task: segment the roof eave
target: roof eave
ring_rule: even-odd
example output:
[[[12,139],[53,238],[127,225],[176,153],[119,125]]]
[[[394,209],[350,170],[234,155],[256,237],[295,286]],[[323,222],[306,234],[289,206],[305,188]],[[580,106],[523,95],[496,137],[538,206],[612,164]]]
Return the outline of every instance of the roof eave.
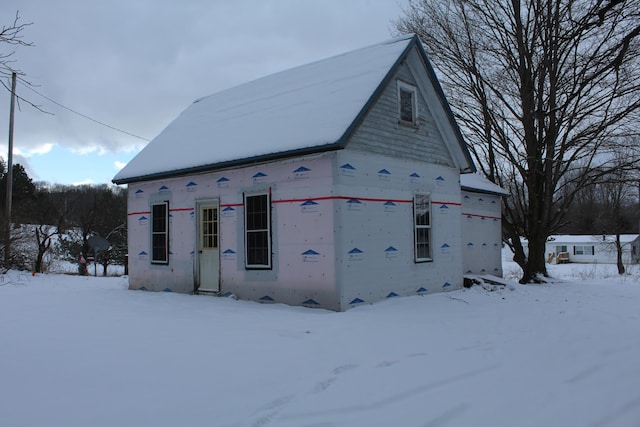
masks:
[[[461,185],[461,189],[462,191],[466,191],[485,194],[494,195],[507,198],[511,195],[505,191],[506,192],[501,192],[482,189],[480,189],[473,187]]]
[[[226,169],[233,167],[244,166],[260,163],[305,155],[314,154],[337,150],[343,148],[338,142],[316,146],[296,149],[283,152],[262,155],[239,159],[192,167],[160,172],[144,175],[112,180],[113,183],[119,185],[156,180],[160,179],[181,177],[194,174],[210,172]]]

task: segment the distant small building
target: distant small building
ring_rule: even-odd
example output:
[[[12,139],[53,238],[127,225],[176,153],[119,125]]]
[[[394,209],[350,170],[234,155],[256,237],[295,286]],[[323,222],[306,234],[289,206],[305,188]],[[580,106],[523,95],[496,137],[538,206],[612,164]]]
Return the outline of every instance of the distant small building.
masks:
[[[196,100],[117,174],[113,182],[128,185],[129,288],[133,289],[226,295],[267,303],[276,302],[342,311],[358,305],[400,296],[432,293],[461,288],[464,272],[501,275],[501,199],[505,191],[474,174],[476,168],[418,37],[406,36],[275,74]]]
[[[565,261],[573,263],[594,263],[613,264],[617,263],[616,235],[555,235],[549,237],[546,243],[547,262],[556,263]],[[640,236],[636,234],[627,234],[619,236],[622,246],[622,261],[626,264],[636,263],[640,262]]]

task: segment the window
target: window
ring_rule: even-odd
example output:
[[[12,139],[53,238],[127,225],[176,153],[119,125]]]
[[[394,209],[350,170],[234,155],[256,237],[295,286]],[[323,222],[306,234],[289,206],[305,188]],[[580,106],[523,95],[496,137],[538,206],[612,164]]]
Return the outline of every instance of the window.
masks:
[[[415,252],[415,261],[418,262],[431,261],[431,229],[430,210],[431,212],[430,196],[426,194],[414,194],[414,230]]]
[[[202,242],[201,247],[204,249],[214,249],[218,248],[218,207],[203,207],[201,211],[201,236]]]
[[[154,263],[168,264],[169,260],[169,250],[168,215],[169,213],[168,202],[163,202],[152,205],[151,219],[152,227],[151,226],[152,253],[151,262]]]
[[[245,217],[245,264],[246,268],[271,268],[271,223],[270,200],[269,194],[265,194],[249,195],[245,195],[244,205]]]
[[[556,256],[557,254],[567,252],[567,246],[565,245],[560,245],[555,247],[555,252]]]
[[[398,81],[398,84],[399,118],[401,123],[414,124],[416,123],[417,111],[416,88],[410,85]]]
[[[594,246],[574,246],[573,250],[573,254],[576,255],[594,255]]]

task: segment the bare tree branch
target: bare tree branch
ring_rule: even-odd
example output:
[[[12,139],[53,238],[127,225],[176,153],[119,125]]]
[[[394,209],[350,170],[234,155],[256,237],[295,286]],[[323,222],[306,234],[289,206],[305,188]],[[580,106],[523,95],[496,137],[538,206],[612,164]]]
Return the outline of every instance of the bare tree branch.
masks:
[[[439,74],[453,110],[480,170],[491,180],[509,190],[512,194],[504,206],[504,227],[508,243],[517,252],[515,257],[524,270],[523,283],[546,274],[544,247],[546,238],[566,222],[566,213],[579,192],[607,176],[608,171],[634,165],[613,162],[616,150],[632,137],[640,135],[640,0],[410,0],[403,17],[394,23],[399,33],[413,32],[420,37]],[[520,243],[521,236],[528,240],[528,255]]]

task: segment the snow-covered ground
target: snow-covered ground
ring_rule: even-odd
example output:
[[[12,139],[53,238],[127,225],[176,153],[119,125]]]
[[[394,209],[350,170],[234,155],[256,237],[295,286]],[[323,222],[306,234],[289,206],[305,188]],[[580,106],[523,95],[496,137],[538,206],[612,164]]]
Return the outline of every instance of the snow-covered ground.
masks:
[[[515,285],[490,291],[479,287],[435,295],[397,298],[341,313],[204,296],[128,291],[125,277],[94,278],[63,275],[30,275],[9,271],[0,285],[0,426],[315,426],[588,426],[640,426],[640,273],[636,265],[629,276],[617,277],[614,266],[570,264],[550,267],[551,272],[565,281],[549,285]],[[517,275],[517,267],[506,261],[506,277]]]

